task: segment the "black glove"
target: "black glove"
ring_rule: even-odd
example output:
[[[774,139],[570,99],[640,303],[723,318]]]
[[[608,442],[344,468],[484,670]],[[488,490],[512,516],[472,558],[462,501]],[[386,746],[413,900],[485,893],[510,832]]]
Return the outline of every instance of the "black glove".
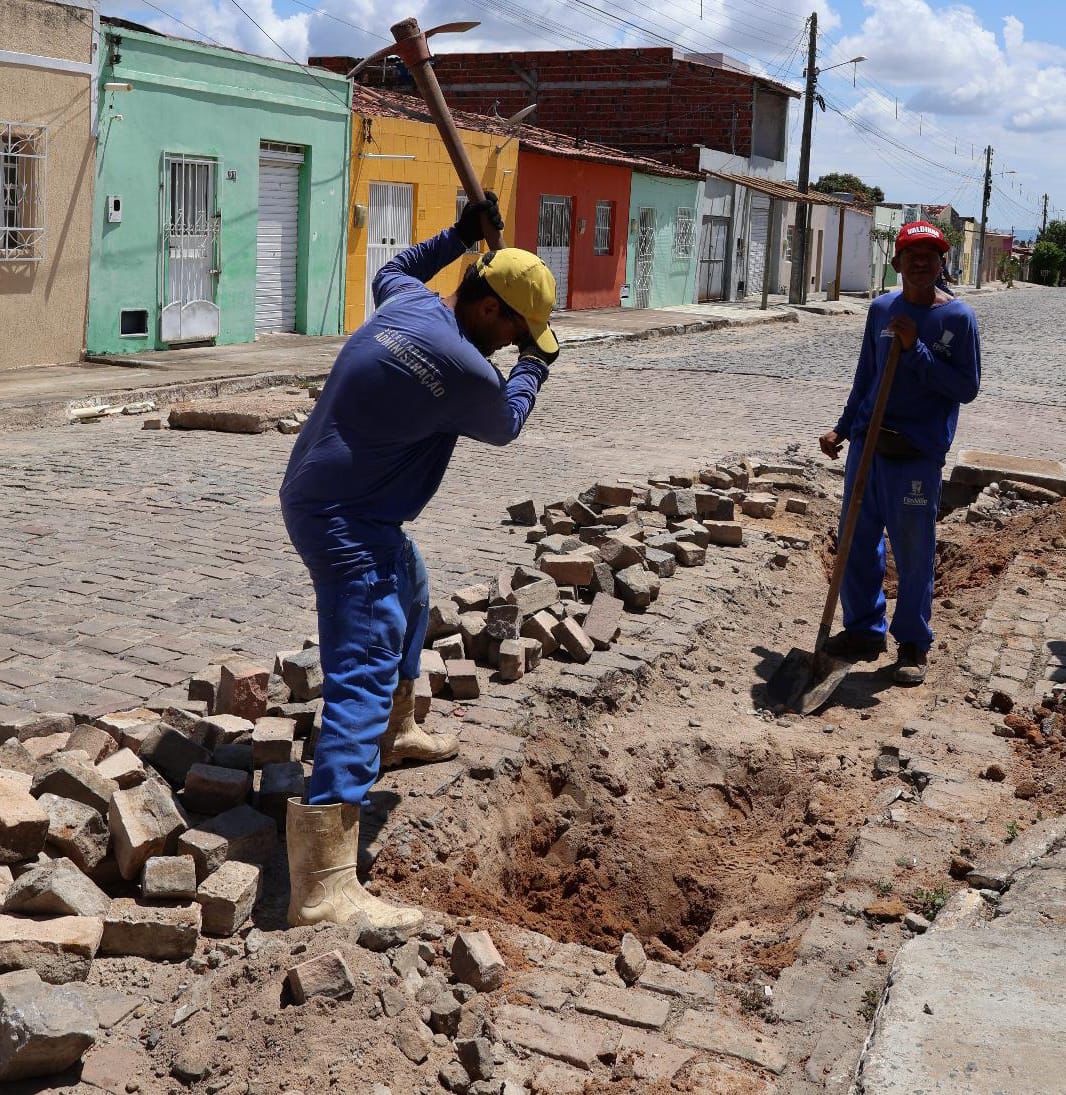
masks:
[[[499,212],[497,195],[490,191],[485,191],[485,201],[470,202],[464,207],[455,227],[462,240],[468,248],[486,238],[482,222],[483,215],[498,232],[504,229],[504,222]]]
[[[559,348],[552,352],[545,351],[541,348],[531,339],[519,345],[519,359],[526,358],[537,360],[550,367],[555,362],[559,355]]]

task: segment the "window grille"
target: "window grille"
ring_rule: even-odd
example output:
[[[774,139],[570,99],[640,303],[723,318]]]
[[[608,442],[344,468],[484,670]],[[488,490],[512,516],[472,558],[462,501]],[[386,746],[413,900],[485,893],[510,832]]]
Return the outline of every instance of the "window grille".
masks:
[[[593,253],[597,255],[610,255],[612,250],[612,238],[613,202],[607,201],[597,201],[596,206],[596,214],[594,244]]]
[[[674,247],[675,258],[690,258],[693,252],[694,218],[694,209],[685,207],[679,207],[676,213]]]
[[[793,250],[795,234],[795,225],[788,225],[784,243],[784,261],[791,262],[793,259]]]
[[[40,262],[44,254],[45,230],[44,182],[46,158],[45,126],[0,121],[0,261]]]
[[[467,195],[463,189],[458,189],[456,199],[456,209],[455,214],[457,223],[468,202]],[[479,254],[481,250],[481,243],[478,241],[466,248],[465,254]]]

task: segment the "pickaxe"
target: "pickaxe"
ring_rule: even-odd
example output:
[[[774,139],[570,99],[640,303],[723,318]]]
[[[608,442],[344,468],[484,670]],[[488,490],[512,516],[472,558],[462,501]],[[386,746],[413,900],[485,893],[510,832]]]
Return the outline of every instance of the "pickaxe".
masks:
[[[439,33],[464,32],[478,26],[479,22],[455,22],[438,26],[422,32],[416,19],[412,17],[393,25],[390,29],[396,41],[395,47],[386,47],[363,60],[348,73],[349,78],[356,76],[365,68],[391,54],[397,54],[408,68],[438,130],[470,203],[484,200],[484,193],[459,134],[434,72],[430,64],[431,56],[427,42],[428,38]],[[483,217],[485,237],[490,249],[496,250],[504,246],[501,234]]]

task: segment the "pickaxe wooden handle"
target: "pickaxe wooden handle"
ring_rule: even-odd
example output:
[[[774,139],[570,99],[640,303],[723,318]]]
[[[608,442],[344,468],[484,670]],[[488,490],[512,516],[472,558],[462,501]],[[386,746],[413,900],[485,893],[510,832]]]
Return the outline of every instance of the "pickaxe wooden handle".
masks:
[[[406,65],[439,131],[469,202],[483,201],[485,195],[459,134],[430,62],[431,58],[427,38],[435,33],[466,30],[479,24],[475,23],[448,24],[422,33],[416,18],[411,17],[392,26],[391,31],[396,41],[396,52]],[[486,240],[490,248],[495,250],[504,246],[501,234],[484,216],[482,222]],[[368,58],[348,75],[354,75],[376,59],[393,50],[380,50],[373,58]]]

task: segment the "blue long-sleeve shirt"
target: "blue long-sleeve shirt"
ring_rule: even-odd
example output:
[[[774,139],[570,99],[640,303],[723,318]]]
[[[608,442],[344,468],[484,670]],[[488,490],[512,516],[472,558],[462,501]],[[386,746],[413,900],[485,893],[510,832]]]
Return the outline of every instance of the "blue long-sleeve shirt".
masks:
[[[377,310],[346,342],[293,449],[280,492],[289,530],[339,527],[331,518],[394,525],[416,518],[439,488],[459,435],[495,445],[506,445],[518,436],[549,373],[540,361],[520,359],[507,379],[468,341],[453,313],[424,283],[462,255],[466,247],[453,227],[395,257],[380,270],[372,283]]]
[[[869,308],[861,354],[849,398],[835,429],[839,436],[853,440],[865,435],[876,399],[877,388],[892,342],[891,332],[885,329],[890,320],[901,313],[914,319],[919,335],[913,349],[901,353],[892,389],[885,411],[884,426],[902,434],[926,455],[942,461],[954,438],[961,404],[972,402],[978,394],[980,382],[980,346],[976,316],[970,306],[957,299],[929,308],[908,303],[900,291],[878,297]]]

